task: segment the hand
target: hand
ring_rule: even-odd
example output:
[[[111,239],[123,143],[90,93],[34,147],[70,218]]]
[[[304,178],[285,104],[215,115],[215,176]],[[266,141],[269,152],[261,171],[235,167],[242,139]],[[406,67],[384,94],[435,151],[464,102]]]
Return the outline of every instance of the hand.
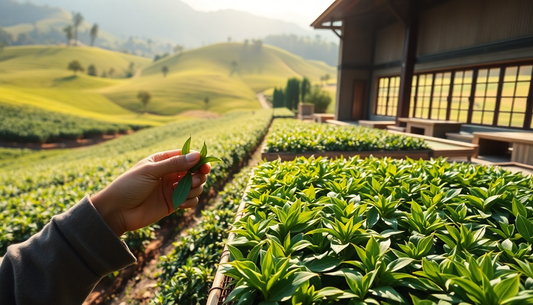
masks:
[[[142,160],[115,180],[103,190],[95,195],[91,196],[91,200],[96,209],[118,237],[125,232],[135,230],[149,225],[174,212],[172,201],[172,193],[178,181],[185,175],[188,170],[198,163],[201,154],[195,150],[184,156],[181,156],[181,150],[173,150],[155,154]],[[194,173],[192,187],[187,199],[179,208],[191,208],[196,206],[198,202],[198,196],[202,193],[203,187],[211,168],[209,164],[204,164],[198,171]]]

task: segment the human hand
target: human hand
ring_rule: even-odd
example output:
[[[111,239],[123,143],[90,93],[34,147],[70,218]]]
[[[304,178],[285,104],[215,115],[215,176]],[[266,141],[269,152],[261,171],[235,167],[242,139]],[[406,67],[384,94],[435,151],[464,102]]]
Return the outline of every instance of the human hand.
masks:
[[[102,191],[92,196],[91,200],[96,209],[118,237],[125,232],[135,230],[149,225],[174,212],[172,201],[172,193],[177,183],[200,159],[200,152],[192,151],[183,157],[180,150],[173,150],[154,154],[142,160],[116,179]],[[208,162],[194,173],[192,187],[186,200],[179,208],[191,208],[196,206],[198,202],[198,196],[202,193],[203,187],[211,168]]]

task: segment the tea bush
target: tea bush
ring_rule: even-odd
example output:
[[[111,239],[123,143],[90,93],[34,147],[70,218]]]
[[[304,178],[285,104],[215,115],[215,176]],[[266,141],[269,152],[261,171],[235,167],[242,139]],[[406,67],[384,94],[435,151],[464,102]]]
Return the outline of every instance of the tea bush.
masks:
[[[223,266],[225,274],[233,278],[235,287],[226,301],[236,301],[240,304],[346,304],[484,304],[533,304],[533,298],[533,177],[507,171],[500,168],[448,162],[444,159],[424,161],[366,158],[339,159],[334,161],[298,158],[294,161],[264,163],[254,170],[244,216],[235,226],[236,238],[230,243],[231,261]]]
[[[385,150],[389,151],[400,150],[415,150],[428,149],[427,144],[421,139],[390,133],[384,130],[353,126],[334,126],[327,124],[310,123],[297,120],[283,119],[276,119],[272,125],[272,131],[268,136],[266,142],[266,148],[268,152],[295,152],[318,151],[376,151]]]

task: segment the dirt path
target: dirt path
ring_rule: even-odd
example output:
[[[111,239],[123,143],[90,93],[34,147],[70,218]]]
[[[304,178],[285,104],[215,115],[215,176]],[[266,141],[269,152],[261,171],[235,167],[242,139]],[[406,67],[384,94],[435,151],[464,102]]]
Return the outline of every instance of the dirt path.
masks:
[[[259,101],[262,107],[262,108],[266,109],[270,109],[271,107],[266,98],[265,97],[263,92],[260,92],[256,94],[256,97],[258,101]]]

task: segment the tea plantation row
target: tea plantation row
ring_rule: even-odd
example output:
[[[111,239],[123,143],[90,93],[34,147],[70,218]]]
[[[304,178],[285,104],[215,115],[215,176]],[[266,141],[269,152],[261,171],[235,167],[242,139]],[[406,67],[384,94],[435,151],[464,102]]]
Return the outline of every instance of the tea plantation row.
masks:
[[[422,305],[467,304],[533,304],[533,259],[532,255],[533,231],[533,177],[509,172],[497,167],[485,167],[459,163],[449,163],[443,159],[427,161],[376,159],[325,160],[300,158],[292,162],[276,162],[264,163],[254,170],[244,216],[235,226],[236,238],[229,244],[231,262],[223,265],[224,274],[233,278],[235,286],[227,300],[240,304],[350,304],[418,304]]]
[[[82,150],[71,150],[58,153],[38,162],[24,163],[24,157],[17,158],[17,163],[6,169],[0,170],[0,255],[3,255],[10,244],[23,241],[39,231],[53,216],[66,210],[87,194],[92,194],[102,189],[114,179],[141,159],[157,151],[180,148],[190,135],[195,139],[192,149],[200,150],[202,143],[205,139],[211,153],[222,158],[224,162],[215,163],[205,186],[206,191],[217,182],[226,177],[229,170],[238,164],[249,154],[266,132],[271,119],[271,111],[257,111],[254,113],[234,113],[215,120],[199,120],[175,123],[149,129],[96,146]],[[154,226],[127,233],[126,240],[133,249],[142,249],[142,245],[153,237]]]
[[[144,127],[137,125],[131,125],[117,124],[99,121],[43,110],[35,107],[12,105],[0,103],[0,137],[3,141],[20,142],[43,143],[63,139],[77,139],[87,137],[99,136],[107,134],[114,134],[118,132],[123,132],[133,129],[139,129]]]
[[[427,144],[421,139],[390,133],[384,130],[353,126],[334,126],[327,124],[310,123],[297,120],[287,119],[276,119],[272,125],[272,130],[267,139],[266,146],[268,152],[295,152],[318,151],[376,151],[385,150],[389,151],[400,150],[415,150],[428,149]]]

